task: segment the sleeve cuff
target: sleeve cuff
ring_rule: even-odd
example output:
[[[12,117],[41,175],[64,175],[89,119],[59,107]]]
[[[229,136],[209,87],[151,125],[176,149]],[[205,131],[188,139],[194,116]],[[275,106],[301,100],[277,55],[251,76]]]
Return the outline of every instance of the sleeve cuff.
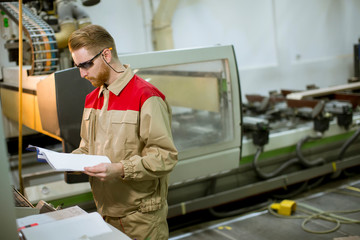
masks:
[[[123,179],[134,179],[136,176],[134,169],[135,167],[132,163],[131,161],[126,161],[122,160],[121,163],[123,164],[124,170],[124,175]]]

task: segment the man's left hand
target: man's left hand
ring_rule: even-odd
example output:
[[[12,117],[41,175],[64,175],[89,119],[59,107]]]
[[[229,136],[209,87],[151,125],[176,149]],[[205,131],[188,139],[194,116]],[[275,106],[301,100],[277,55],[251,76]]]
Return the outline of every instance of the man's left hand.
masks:
[[[96,177],[100,179],[102,181],[107,181],[116,178],[120,178],[124,176],[124,172],[122,163],[100,163],[100,164],[90,167],[85,167],[84,169],[84,173],[90,176]]]

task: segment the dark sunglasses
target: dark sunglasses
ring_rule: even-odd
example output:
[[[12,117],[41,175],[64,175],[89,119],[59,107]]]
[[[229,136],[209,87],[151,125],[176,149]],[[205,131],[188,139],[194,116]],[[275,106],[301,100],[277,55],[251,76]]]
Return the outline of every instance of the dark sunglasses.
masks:
[[[78,68],[82,68],[86,70],[90,68],[94,65],[93,61],[99,56],[100,56],[100,54],[107,48],[105,48],[102,50],[92,58],[90,60],[77,64],[74,65]]]

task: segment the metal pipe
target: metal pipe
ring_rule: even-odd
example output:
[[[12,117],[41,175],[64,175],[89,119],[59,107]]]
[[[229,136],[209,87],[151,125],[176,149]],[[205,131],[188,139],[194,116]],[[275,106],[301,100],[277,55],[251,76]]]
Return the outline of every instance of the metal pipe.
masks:
[[[24,193],[24,188],[22,176],[22,122],[23,124],[22,117],[22,90],[23,64],[23,41],[22,20],[22,0],[19,0],[19,52],[18,56],[19,66],[19,85],[18,92],[19,96],[18,97],[19,103],[18,124],[19,131],[18,142],[18,174],[20,187],[20,191],[23,195]]]
[[[55,32],[55,36],[57,43],[59,49],[67,47],[67,41],[69,36],[72,32],[76,30],[76,24],[75,20],[72,15],[72,10],[73,4],[69,1],[58,0],[56,1],[57,7],[57,11],[59,20],[60,28],[60,32],[56,33]]]
[[[153,34],[153,39],[154,49],[158,51],[159,50],[173,49],[174,48],[171,23],[174,12],[178,3],[178,0],[174,0],[170,1],[166,0],[161,0],[159,4],[158,8],[153,19],[153,24],[152,28]]]
[[[72,32],[79,28],[83,27],[91,23],[90,19],[88,15],[79,5],[68,0],[57,0],[57,10],[59,18],[60,28],[60,32],[54,34],[57,42],[58,48],[67,48],[68,38]],[[78,23],[77,25],[75,20],[76,18]]]

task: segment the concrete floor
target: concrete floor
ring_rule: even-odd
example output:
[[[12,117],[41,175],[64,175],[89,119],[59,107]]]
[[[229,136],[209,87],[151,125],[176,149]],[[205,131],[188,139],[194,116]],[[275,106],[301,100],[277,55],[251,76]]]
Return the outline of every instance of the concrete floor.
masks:
[[[310,216],[301,211],[304,208],[298,205],[304,204],[325,211],[338,211],[359,210],[354,213],[335,213],[342,216],[360,221],[360,174],[350,177],[342,178],[338,180],[333,180],[310,191],[303,193],[295,198],[297,205],[296,211],[292,214],[291,218],[278,217],[272,214],[265,208],[249,213],[225,219],[219,219],[214,221],[206,222],[174,231],[170,233],[170,240],[181,239],[181,240],[214,239],[247,239],[264,240],[272,239],[283,240],[287,239],[298,240],[309,239],[356,240],[360,240],[360,223],[341,223],[337,230],[322,234],[305,231],[302,227],[305,218],[292,218],[300,216]],[[305,224],[305,228],[309,231],[327,231],[333,229],[337,224],[333,222],[320,219],[314,219]]]

